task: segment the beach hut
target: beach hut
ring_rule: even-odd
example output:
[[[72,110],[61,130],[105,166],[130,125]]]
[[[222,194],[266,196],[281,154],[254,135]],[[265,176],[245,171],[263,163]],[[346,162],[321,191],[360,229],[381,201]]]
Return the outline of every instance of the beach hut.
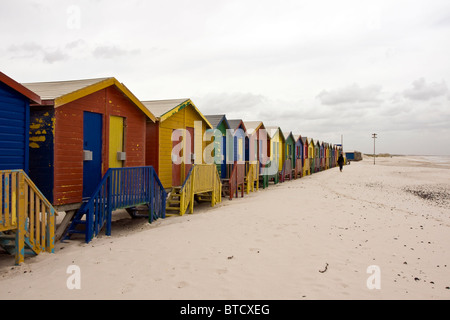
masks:
[[[279,176],[282,171],[285,158],[285,138],[283,133],[280,127],[274,126],[268,126],[267,129],[271,137],[271,153],[270,157],[271,161],[278,165],[278,170]],[[278,182],[279,177],[277,177],[275,182]]]
[[[223,194],[231,199],[238,196],[240,190],[241,196],[244,196],[245,180],[248,168],[246,161],[249,157],[249,142],[245,125],[242,119],[229,119],[228,122],[230,126],[230,130],[227,131],[227,148],[226,152],[227,170],[229,173],[229,179],[222,180],[223,186]]]
[[[143,105],[156,117],[156,122],[149,120],[146,126],[146,165],[152,165],[156,170],[165,189],[182,186],[193,164],[203,164],[203,152],[207,144],[203,138],[207,129],[213,129],[211,124],[199,110],[190,99],[184,99],[179,99],[148,101],[142,101]]]
[[[295,147],[295,153],[294,172],[294,176],[295,178],[299,178],[303,176],[304,155],[304,147],[303,142],[304,144],[302,137],[299,135],[294,135]]]
[[[316,144],[313,138],[310,138],[309,140],[308,155],[309,157],[310,173],[311,174],[316,172],[316,166],[315,162],[316,156],[316,148],[317,150]]]
[[[226,157],[227,143],[226,136],[227,138],[227,130],[231,128],[226,117],[223,113],[219,115],[205,115],[205,118],[209,121],[212,126],[214,130],[220,131],[222,138],[221,142],[215,140],[215,150],[218,150],[218,155],[214,154],[214,157],[220,177],[223,179],[229,178],[230,173],[227,169]],[[207,130],[212,130],[211,128]]]
[[[259,163],[261,167],[266,164],[270,161],[270,135],[262,121],[243,121],[247,132],[247,136],[249,140],[249,155],[248,160],[251,161],[256,159]]]
[[[327,170],[329,167],[329,159],[328,144],[327,142],[323,142],[323,146],[324,160],[323,159],[324,166],[324,170]]]
[[[42,192],[58,211],[65,211],[66,213],[56,232],[56,238],[68,239],[72,234],[84,234],[87,243],[106,226],[106,234],[111,235],[112,212],[120,208],[130,210],[137,205],[148,205],[148,214],[149,222],[158,217],[165,217],[164,204],[166,193],[152,167],[145,167],[145,129],[147,120],[156,121],[155,117],[126,86],[113,77],[62,81],[27,83],[23,85],[41,96],[41,103],[30,105],[30,149],[30,176]],[[134,211],[129,211],[130,215],[134,215]],[[147,188],[152,184],[151,191]]]
[[[243,121],[247,131],[247,136],[249,140],[249,155],[248,160],[250,161],[257,160],[259,164],[259,179],[260,185],[265,189],[268,185],[268,172],[266,172],[266,166],[270,166],[270,135],[262,121]]]
[[[30,103],[35,104],[40,104],[41,100],[40,96],[1,72],[0,73],[0,170],[21,169],[28,174],[29,164],[29,132],[30,110]]]
[[[310,170],[309,155],[309,141],[307,137],[301,137],[303,145],[303,176],[309,175],[311,174]]]
[[[36,255],[42,252],[54,253],[54,235],[56,211],[28,175],[29,171],[29,144],[30,104],[40,104],[42,99],[39,95],[11,78],[0,71],[0,247],[10,254],[15,256],[15,265],[23,263],[26,255]]]
[[[333,146],[330,142],[328,145],[328,169],[329,169],[333,168],[331,166],[333,162],[332,158],[333,152]]]
[[[103,176],[109,168],[145,166],[145,131],[146,121],[156,121],[155,116],[121,83],[113,77],[104,78],[64,81],[28,83],[23,85],[41,96],[42,102],[31,106],[30,119],[30,175],[48,199],[63,211],[78,207],[84,198],[90,197],[101,181]]]
[[[330,168],[333,168],[334,166],[333,162],[334,156],[334,144],[330,144]]]
[[[285,154],[283,167],[282,178],[283,179],[289,178],[291,180],[293,176],[294,172],[293,171],[295,167],[296,153],[296,141],[292,132],[288,132],[290,133],[284,133],[285,143],[284,152]]]
[[[321,142],[318,140],[317,139],[315,146],[315,162],[314,160],[315,168],[315,172],[320,172],[321,170]]]
[[[320,154],[319,152],[320,160],[320,171],[321,171],[325,170],[325,143],[326,142],[322,141],[320,143]]]
[[[350,163],[350,161],[358,161],[362,160],[362,157],[361,152],[355,151],[351,152],[345,152],[345,156],[348,162]]]
[[[248,150],[248,147],[246,147],[246,140],[248,145],[248,138],[246,132],[246,128],[244,123],[242,119],[232,119],[228,121],[231,131],[231,135],[229,139],[233,138],[233,144],[228,145],[228,149],[227,151],[229,156],[227,156],[228,159],[228,163],[232,163],[235,161],[241,162],[245,162],[246,158],[246,150]]]

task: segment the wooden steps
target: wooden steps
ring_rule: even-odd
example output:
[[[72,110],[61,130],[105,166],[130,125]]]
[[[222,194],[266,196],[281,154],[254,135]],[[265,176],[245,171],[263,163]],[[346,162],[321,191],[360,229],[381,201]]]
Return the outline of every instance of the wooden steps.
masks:
[[[13,256],[16,252],[16,233],[15,231],[11,231],[9,232],[3,232],[5,233],[0,232],[0,247],[1,247],[7,252]],[[34,250],[32,245],[29,243],[28,239],[26,239],[24,245],[25,243],[24,250],[24,254],[34,256],[40,253]]]
[[[181,186],[175,186],[177,187],[172,187],[172,189],[168,195],[166,202],[166,212],[169,211],[175,211],[180,212],[181,194]]]

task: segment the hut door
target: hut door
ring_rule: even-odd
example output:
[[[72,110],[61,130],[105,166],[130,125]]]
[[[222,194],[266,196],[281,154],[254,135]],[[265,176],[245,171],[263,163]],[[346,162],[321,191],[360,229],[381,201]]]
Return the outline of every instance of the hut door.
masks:
[[[185,178],[186,178],[192,165],[194,162],[192,158],[192,155],[194,155],[194,128],[190,127],[186,127],[187,135],[187,139],[190,139],[190,150],[188,151],[187,152],[185,160]],[[189,149],[189,143],[187,143],[186,146],[187,149]]]
[[[125,154],[123,153],[124,149],[124,118],[117,116],[110,116],[109,143],[109,168],[116,168],[123,167],[124,159]]]
[[[100,182],[102,178],[102,115],[100,114],[89,112],[84,112],[83,123],[83,190],[82,197],[90,197]]]

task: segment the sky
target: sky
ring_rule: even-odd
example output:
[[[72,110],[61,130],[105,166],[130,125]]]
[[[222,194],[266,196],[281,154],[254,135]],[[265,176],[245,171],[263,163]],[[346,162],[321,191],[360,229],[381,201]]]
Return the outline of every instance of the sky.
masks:
[[[228,119],[259,120],[288,132],[335,144],[343,142],[345,150],[373,153],[374,140],[371,134],[376,133],[376,153],[427,155],[450,155],[450,0],[373,1],[363,0],[268,1],[264,0],[130,0],[126,1],[108,0],[2,0],[0,6],[0,70],[20,83],[114,77],[124,84],[141,100],[190,98],[203,114],[226,114]]]

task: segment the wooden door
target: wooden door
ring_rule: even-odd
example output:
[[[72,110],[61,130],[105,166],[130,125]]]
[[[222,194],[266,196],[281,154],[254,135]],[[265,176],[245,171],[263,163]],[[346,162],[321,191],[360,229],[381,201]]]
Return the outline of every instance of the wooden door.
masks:
[[[118,153],[124,151],[124,118],[117,116],[110,116],[109,139],[109,168],[118,168],[124,166],[124,161],[118,159]]]
[[[90,197],[97,187],[102,178],[102,115],[100,114],[89,112],[84,112],[83,119],[83,149],[86,155],[83,162],[83,188],[82,197]]]

